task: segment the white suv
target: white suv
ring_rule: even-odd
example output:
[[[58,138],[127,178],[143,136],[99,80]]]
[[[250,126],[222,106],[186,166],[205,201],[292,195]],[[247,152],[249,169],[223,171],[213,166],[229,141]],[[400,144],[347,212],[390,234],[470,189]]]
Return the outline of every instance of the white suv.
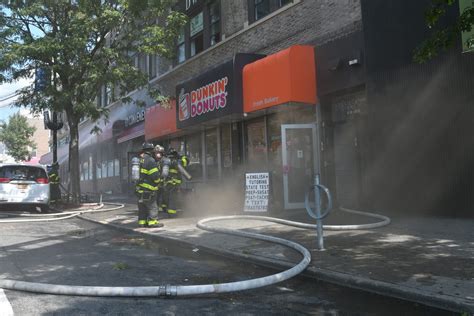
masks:
[[[5,164],[0,166],[0,206],[17,206],[24,205],[37,206],[41,208],[41,211],[47,211],[49,207],[50,193],[50,188],[47,173],[44,167],[40,165]]]

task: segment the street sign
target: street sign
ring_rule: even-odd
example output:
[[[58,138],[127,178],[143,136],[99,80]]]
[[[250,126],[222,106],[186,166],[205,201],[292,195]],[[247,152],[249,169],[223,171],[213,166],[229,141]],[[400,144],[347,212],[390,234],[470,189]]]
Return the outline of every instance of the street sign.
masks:
[[[35,71],[35,91],[43,91],[50,83],[51,78],[51,74],[49,70],[45,68],[37,68]]]

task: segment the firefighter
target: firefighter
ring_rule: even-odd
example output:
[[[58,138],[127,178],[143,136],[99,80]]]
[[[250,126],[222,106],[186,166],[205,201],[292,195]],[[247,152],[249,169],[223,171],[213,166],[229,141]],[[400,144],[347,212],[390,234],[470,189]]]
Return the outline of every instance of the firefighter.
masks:
[[[50,186],[50,202],[53,203],[57,203],[61,200],[60,183],[59,170],[59,166],[58,162],[54,162],[48,169],[48,175]]]
[[[140,155],[140,169],[139,178],[136,184],[136,192],[138,199],[138,225],[141,227],[163,227],[164,225],[158,221],[158,210],[156,204],[156,196],[158,188],[157,181],[158,183],[159,173],[154,153],[154,148],[153,144],[145,142],[142,147],[142,155]]]
[[[182,183],[182,174],[184,169],[188,164],[188,160],[186,156],[179,155],[177,151],[170,147],[167,153],[161,164],[163,187],[162,197],[160,206],[168,215],[172,216],[176,215],[177,211],[177,205],[176,205],[178,194],[178,190]],[[162,171],[168,167],[168,172],[164,172]]]
[[[155,146],[155,158],[156,160],[159,173],[159,177],[156,181],[158,189],[157,192],[156,200],[159,212],[163,211],[163,207],[162,207],[164,196],[163,194],[164,190],[164,183],[162,173],[163,163],[163,159],[165,156],[165,151],[164,147],[159,144]]]

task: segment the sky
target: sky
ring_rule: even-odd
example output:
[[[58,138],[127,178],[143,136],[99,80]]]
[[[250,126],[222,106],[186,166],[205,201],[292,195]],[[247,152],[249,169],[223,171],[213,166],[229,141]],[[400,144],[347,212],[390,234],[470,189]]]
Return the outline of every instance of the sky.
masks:
[[[16,90],[21,88],[31,83],[32,79],[21,79],[13,83],[5,84],[0,84],[0,100],[2,100],[6,97],[14,94]],[[11,98],[4,101],[0,101],[0,120],[8,120],[9,116],[19,111],[19,108],[15,107],[10,107],[15,98]]]
[[[5,84],[0,84],[0,100],[4,99],[8,96],[15,93],[16,90],[26,86],[32,83],[33,79],[31,78],[23,78],[13,83]],[[17,107],[10,107],[11,103],[16,99],[12,98],[4,101],[0,101],[0,120],[8,120],[8,117],[13,114],[18,112],[20,109]],[[37,28],[31,25],[31,31],[34,37],[42,37],[43,33]],[[11,11],[7,9],[4,9],[8,16],[11,14]],[[24,114],[24,112],[29,113],[23,109],[21,114]]]

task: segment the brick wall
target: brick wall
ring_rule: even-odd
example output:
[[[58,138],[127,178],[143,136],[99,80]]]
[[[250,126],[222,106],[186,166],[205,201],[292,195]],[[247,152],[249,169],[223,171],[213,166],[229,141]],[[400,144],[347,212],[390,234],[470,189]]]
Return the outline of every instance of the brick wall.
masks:
[[[33,126],[37,129],[36,130],[32,137],[32,141],[36,144],[36,156],[39,157],[49,152],[49,135],[50,131],[44,128],[44,122],[42,116],[40,117],[28,118],[28,125]]]
[[[326,42],[352,32],[361,28],[361,12],[359,0],[307,0],[295,1],[295,4],[283,8],[279,11],[248,26],[247,1],[222,0],[222,28],[225,35],[224,41],[177,66],[160,76],[153,83],[159,87],[163,94],[174,96],[176,84],[194,77],[212,67],[232,58],[235,53],[241,52],[271,54],[295,44],[307,44],[320,45]]]

